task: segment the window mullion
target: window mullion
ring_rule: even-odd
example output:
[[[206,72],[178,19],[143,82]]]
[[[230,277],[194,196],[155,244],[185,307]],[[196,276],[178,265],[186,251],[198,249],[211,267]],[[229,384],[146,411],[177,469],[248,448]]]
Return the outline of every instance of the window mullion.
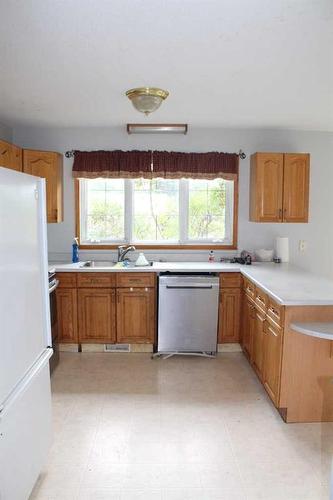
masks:
[[[180,179],[179,184],[179,240],[180,244],[185,244],[188,240],[188,220],[189,198],[189,183],[188,179]]]
[[[80,198],[79,202],[80,212],[80,219],[79,223],[80,227],[79,226],[80,236],[80,240],[86,242],[87,240],[87,227],[88,223],[87,216],[88,209],[87,200],[87,180],[85,179],[79,179],[80,187],[79,186]]]
[[[225,215],[225,239],[227,243],[232,242],[233,236],[232,231],[233,233],[233,213],[234,205],[233,201],[234,197],[233,193],[234,189],[234,183],[231,181],[226,181],[226,192]]]
[[[128,243],[132,243],[133,225],[133,179],[125,179],[124,184],[125,182],[125,218],[124,223],[125,235],[125,241]]]

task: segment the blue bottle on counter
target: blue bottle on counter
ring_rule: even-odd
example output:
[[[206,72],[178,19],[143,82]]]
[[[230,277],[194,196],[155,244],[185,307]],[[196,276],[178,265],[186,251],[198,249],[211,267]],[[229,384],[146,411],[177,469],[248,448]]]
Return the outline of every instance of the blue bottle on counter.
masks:
[[[72,245],[72,262],[75,263],[79,262],[79,254],[78,250],[79,250],[78,237],[74,238],[74,241]]]

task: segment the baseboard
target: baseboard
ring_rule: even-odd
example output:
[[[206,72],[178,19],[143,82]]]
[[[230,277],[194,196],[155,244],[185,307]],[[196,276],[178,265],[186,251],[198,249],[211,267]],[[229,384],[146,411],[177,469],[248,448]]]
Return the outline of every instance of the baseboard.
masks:
[[[58,346],[60,352],[78,352],[79,350],[79,346],[78,344],[70,343],[59,343]]]
[[[153,344],[130,344],[130,353],[152,353],[153,351]],[[81,347],[82,352],[105,352],[104,349],[104,344],[92,344],[88,343],[90,344],[82,344]],[[106,354],[113,354],[115,353],[109,352]]]
[[[218,344],[218,353],[225,352],[242,352],[242,349],[239,343],[225,343],[223,344]]]

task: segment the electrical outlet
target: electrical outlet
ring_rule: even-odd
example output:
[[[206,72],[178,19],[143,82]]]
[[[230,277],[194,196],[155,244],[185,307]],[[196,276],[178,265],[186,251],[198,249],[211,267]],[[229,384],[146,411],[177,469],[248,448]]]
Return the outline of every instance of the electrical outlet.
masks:
[[[299,240],[299,251],[300,253],[304,253],[306,250],[306,241],[304,240]]]

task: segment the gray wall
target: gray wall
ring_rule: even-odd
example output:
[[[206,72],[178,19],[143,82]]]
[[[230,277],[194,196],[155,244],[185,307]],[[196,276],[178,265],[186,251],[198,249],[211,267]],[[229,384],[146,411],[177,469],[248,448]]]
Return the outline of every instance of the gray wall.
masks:
[[[67,150],[76,149],[90,150],[97,149],[158,149],[186,151],[206,151],[215,150],[229,152],[237,152],[241,147],[247,154],[247,159],[240,162],[239,222],[238,249],[272,248],[275,236],[289,236],[291,261],[305,268],[333,277],[333,163],[333,133],[320,132],[252,129],[190,129],[187,136],[174,136],[170,135],[160,136],[144,135],[128,136],[124,128],[37,128],[17,127],[14,131],[14,141],[23,147],[55,150],[63,153]],[[289,224],[251,223],[248,219],[249,191],[249,155],[256,151],[307,152],[311,153],[310,220],[309,224]],[[50,253],[53,259],[66,259],[70,257],[71,245],[75,230],[74,225],[74,194],[71,173],[72,160],[65,159],[64,164],[65,222],[58,224],[51,224],[48,229]],[[195,254],[187,251],[180,256],[170,253],[163,257],[172,258],[207,259],[207,252]],[[300,239],[307,241],[306,251],[301,254],[298,250],[298,243]]]
[[[12,141],[13,137],[13,130],[9,127],[5,125],[0,123],[0,139],[10,142]]]

